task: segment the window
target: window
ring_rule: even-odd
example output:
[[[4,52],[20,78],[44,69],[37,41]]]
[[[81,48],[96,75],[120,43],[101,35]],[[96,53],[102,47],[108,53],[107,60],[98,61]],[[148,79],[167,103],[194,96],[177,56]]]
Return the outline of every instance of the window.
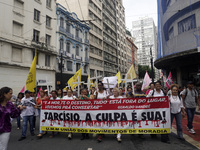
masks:
[[[63,52],[64,46],[64,40],[62,39],[60,39],[60,50],[62,50]]]
[[[85,57],[88,58],[88,49],[86,47],[85,52]]]
[[[181,34],[182,33],[190,30],[196,28],[196,24],[195,15],[191,15],[193,16],[190,16],[179,22],[178,23],[178,33]]]
[[[80,29],[76,28],[76,37],[79,37],[79,30]]]
[[[45,66],[51,67],[50,66],[50,55],[45,54]]]
[[[40,11],[39,11],[35,9],[34,10],[34,20],[40,22]]]
[[[79,46],[76,46],[76,55],[79,56]]]
[[[174,30],[172,26],[169,30],[168,35],[169,35],[169,39],[172,39],[174,36]]]
[[[22,62],[22,49],[20,48],[12,47],[12,61],[15,62]]]
[[[39,42],[39,36],[40,32],[34,29],[33,32],[33,41],[38,42]]]
[[[45,41],[46,45],[50,45],[51,43],[51,36],[46,34],[46,40]]]
[[[67,41],[66,48],[67,53],[70,53],[70,43],[68,42]]]
[[[88,38],[88,34],[89,33],[85,32],[85,40],[89,39]]]
[[[67,70],[69,71],[73,71],[72,64],[72,62],[71,61],[67,61]]]
[[[50,8],[51,8],[51,0],[46,0],[46,6]]]
[[[46,17],[46,25],[47,27],[51,27],[51,17],[47,16]]]
[[[22,33],[23,29],[22,31],[23,25],[16,22],[13,22],[13,35],[20,36],[22,36]]]
[[[76,71],[78,71],[79,70],[81,66],[80,63],[76,63]]]
[[[70,32],[70,24],[67,23],[66,26],[66,30],[69,34]]]
[[[60,27],[63,28],[64,28],[64,20],[61,16],[60,21]]]

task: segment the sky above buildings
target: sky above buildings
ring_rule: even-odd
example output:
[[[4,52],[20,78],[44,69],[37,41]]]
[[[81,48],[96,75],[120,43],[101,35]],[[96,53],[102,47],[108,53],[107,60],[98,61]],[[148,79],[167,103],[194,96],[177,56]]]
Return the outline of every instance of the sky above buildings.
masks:
[[[130,31],[132,27],[132,21],[136,20],[140,18],[147,17],[152,17],[154,20],[156,27],[157,25],[157,0],[123,0],[123,4],[125,8],[126,24],[126,26]]]

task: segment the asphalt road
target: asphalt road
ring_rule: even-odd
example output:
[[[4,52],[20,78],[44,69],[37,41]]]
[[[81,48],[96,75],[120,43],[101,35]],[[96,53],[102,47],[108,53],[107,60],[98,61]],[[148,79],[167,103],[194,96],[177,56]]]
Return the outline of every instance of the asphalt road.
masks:
[[[187,142],[183,142],[177,139],[175,134],[171,133],[170,136],[171,144],[162,143],[160,140],[160,136],[159,135],[156,139],[152,139],[149,135],[145,135],[145,139],[142,139],[138,138],[138,135],[122,135],[122,143],[118,143],[116,140],[116,135],[105,135],[105,137],[101,143],[98,143],[96,139],[97,137],[94,138],[92,134],[90,135],[90,139],[84,140],[80,140],[81,136],[81,134],[74,134],[73,139],[68,141],[67,137],[67,133],[63,133],[55,134],[55,138],[49,138],[50,134],[50,132],[41,139],[37,139],[37,137],[35,136],[31,136],[29,130],[27,130],[27,137],[26,139],[22,141],[18,141],[21,135],[21,129],[19,130],[16,129],[16,122],[14,119],[13,123],[13,127],[8,147],[8,150],[197,150],[197,148]],[[39,132],[38,127],[38,123],[35,132],[36,135]]]

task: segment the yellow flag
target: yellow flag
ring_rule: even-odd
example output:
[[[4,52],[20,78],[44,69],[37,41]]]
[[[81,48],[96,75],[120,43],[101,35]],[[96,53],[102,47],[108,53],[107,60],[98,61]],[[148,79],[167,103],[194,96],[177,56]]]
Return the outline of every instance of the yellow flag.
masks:
[[[119,85],[121,82],[121,77],[120,70],[116,75],[118,82]]]
[[[133,66],[133,64],[132,64],[128,72],[127,73],[127,79],[131,79],[131,73],[132,75],[132,79],[136,78],[136,75],[135,70]]]
[[[78,75],[79,77],[79,81],[81,81],[81,69],[79,69],[75,74],[75,75],[70,78],[67,83],[68,83],[68,86],[69,84],[73,91],[74,89],[74,88],[78,86],[78,84],[73,84],[73,82],[77,82],[78,80]]]
[[[37,55],[37,51],[35,48],[35,54],[34,58],[32,62],[32,64],[30,68],[28,76],[26,82],[26,89],[30,91],[31,92],[35,92],[34,88],[36,88],[36,67]]]

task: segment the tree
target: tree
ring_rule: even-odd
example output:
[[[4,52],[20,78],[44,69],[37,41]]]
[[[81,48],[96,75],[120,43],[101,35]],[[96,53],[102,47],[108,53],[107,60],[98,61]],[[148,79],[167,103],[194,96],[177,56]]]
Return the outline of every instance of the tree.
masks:
[[[147,71],[150,77],[151,78],[152,78],[151,75],[151,68],[147,65],[138,65],[139,79],[143,79],[145,75],[146,71]],[[154,73],[154,78],[155,76],[155,69],[153,69]]]

